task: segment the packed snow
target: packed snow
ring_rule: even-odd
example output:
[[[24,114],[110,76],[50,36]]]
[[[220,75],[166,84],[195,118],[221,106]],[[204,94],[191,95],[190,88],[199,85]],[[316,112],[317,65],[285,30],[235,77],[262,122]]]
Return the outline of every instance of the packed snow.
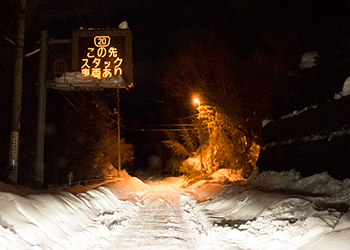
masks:
[[[299,66],[299,68],[303,70],[305,69],[317,67],[319,63],[320,59],[320,53],[317,51],[309,51],[305,53],[302,56]]]
[[[102,78],[98,79],[92,76],[86,76],[78,72],[67,72],[58,77],[55,78],[55,82],[46,83],[46,86],[50,88],[66,91],[79,90],[83,90],[100,91],[106,88],[124,88],[128,89],[133,87],[133,83],[127,83],[123,77],[119,75],[107,78]]]
[[[238,250],[319,249],[331,249],[344,250],[350,248],[350,180],[340,181],[332,178],[326,173],[303,178],[296,171],[255,173],[247,180],[235,181],[235,177],[228,170],[220,169],[210,181],[202,181],[186,187],[186,180],[175,177],[144,182],[137,178],[124,174],[122,178],[98,186],[65,187],[66,191],[48,190],[44,193],[17,186],[0,183],[0,249],[167,249],[223,249]]]
[[[66,72],[59,77],[55,78],[55,82],[60,83],[87,83],[91,82],[102,83],[108,83],[118,85],[125,85],[125,81],[122,76],[119,75],[108,78],[104,78],[98,79],[92,76],[86,76],[82,74],[79,72]]]
[[[350,94],[350,77],[348,77],[345,81],[343,85],[342,91],[339,93],[335,94],[335,98],[334,96],[335,99],[339,99],[344,96],[349,96]]]

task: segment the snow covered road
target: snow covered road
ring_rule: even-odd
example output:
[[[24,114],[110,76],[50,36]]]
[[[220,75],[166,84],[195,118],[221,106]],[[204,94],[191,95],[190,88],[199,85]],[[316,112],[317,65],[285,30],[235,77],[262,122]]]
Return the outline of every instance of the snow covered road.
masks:
[[[182,210],[180,206],[180,195],[171,185],[161,184],[151,185],[150,184],[151,190],[142,197],[142,206],[139,212],[129,220],[128,224],[118,229],[118,231],[114,234],[109,246],[105,245],[104,249],[150,249],[155,250],[160,249],[164,250],[169,249],[196,249],[196,242],[195,235],[189,232],[188,227],[188,223],[184,221],[182,214]]]
[[[331,249],[350,250],[350,180],[339,181],[332,178],[325,173],[303,178],[297,172],[267,172],[252,176],[248,181],[232,183],[226,177],[197,183],[185,189],[180,188],[182,182],[181,178],[172,178],[158,182],[145,183],[133,176],[82,191],[80,186],[78,192],[33,193],[23,192],[0,182],[0,249],[17,249],[52,250],[78,249],[85,250],[120,249],[179,250],[185,249],[215,250],[327,250]]]

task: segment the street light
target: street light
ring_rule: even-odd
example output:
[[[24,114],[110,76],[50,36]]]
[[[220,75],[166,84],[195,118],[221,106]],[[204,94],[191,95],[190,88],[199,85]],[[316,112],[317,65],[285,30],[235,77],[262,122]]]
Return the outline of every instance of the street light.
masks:
[[[193,100],[195,104],[198,104],[199,120],[200,124],[199,125],[199,135],[200,151],[200,156],[201,172],[201,178],[204,179],[203,162],[202,149],[201,132],[202,128],[202,124],[200,110],[201,106],[200,101],[198,98],[194,98],[194,100]]]
[[[198,104],[198,108],[200,108],[200,100],[198,98],[194,98],[194,103]]]

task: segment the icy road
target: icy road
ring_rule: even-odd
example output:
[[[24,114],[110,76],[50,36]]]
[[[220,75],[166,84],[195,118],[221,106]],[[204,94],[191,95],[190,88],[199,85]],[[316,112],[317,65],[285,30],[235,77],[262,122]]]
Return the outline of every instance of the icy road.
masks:
[[[32,249],[36,250],[77,249],[85,250],[120,249],[145,249],[156,250],[160,249],[241,250],[327,250],[331,249],[344,250],[350,249],[350,180],[339,181],[332,178],[326,173],[319,174],[302,179],[299,174],[293,171],[280,173],[272,172],[257,173],[248,180],[237,182],[223,170],[210,181],[202,181],[186,188],[181,188],[183,178],[169,178],[161,181],[145,183],[134,177],[127,176],[123,179],[104,184],[98,187],[69,187],[61,192],[40,193],[20,187],[10,186],[0,182],[0,249]]]

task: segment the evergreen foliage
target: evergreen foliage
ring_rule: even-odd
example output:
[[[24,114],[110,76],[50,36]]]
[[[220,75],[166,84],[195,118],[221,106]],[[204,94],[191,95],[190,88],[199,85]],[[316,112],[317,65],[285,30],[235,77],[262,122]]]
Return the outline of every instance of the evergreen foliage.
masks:
[[[173,98],[179,103],[178,107],[182,109],[193,106],[188,103],[192,101],[192,97],[195,93],[200,96],[202,105],[198,109],[199,114],[194,123],[202,143],[202,155],[206,177],[216,170],[223,167],[241,171],[246,178],[253,170],[257,161],[260,137],[261,121],[266,109],[266,92],[262,91],[258,93],[249,90],[256,88],[257,78],[250,71],[249,63],[243,64],[227,43],[213,39],[192,44],[175,58],[173,65],[164,82],[165,87]],[[194,153],[198,158],[199,150],[198,145]],[[174,139],[172,145],[177,144]]]
[[[204,177],[207,178],[218,169],[225,168],[241,172],[244,177],[247,177],[254,169],[258,156],[260,147],[254,143],[248,146],[248,141],[246,136],[226,115],[222,114],[216,109],[207,105],[202,105],[199,108],[198,118],[192,120],[197,133],[189,133],[187,129],[179,132],[167,132],[168,140],[164,141],[165,145],[172,150],[173,153],[183,161],[179,168],[180,173],[185,175],[191,182],[199,179],[201,175],[201,170],[199,166],[199,161],[195,164],[191,163],[188,159],[193,158],[199,159],[201,152],[204,168]],[[202,146],[202,150],[197,142],[201,140]]]
[[[182,160],[183,160],[192,156],[195,150],[198,146],[198,139],[196,135],[195,134],[193,129],[189,129],[182,125],[182,129],[178,132],[165,132],[168,139],[163,141],[163,142],[170,150],[171,148],[172,153]]]

